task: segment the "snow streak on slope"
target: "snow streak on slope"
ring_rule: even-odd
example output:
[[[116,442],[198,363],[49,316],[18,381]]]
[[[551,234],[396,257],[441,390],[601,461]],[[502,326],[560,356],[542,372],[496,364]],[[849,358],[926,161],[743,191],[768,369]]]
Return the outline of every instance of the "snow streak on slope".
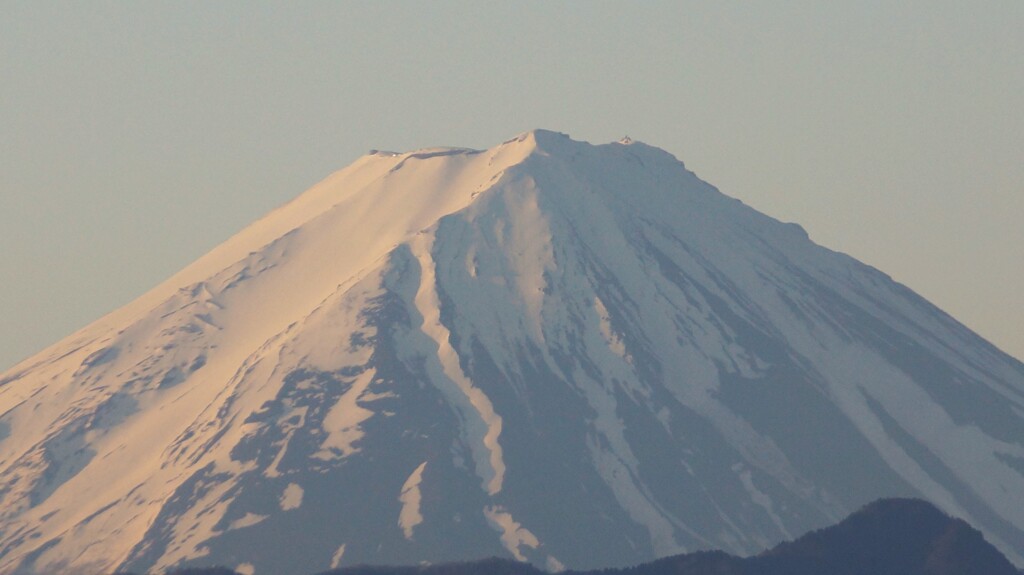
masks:
[[[436,291],[435,266],[430,252],[432,237],[423,232],[413,242],[413,252],[420,266],[421,280],[415,301],[417,310],[423,317],[422,331],[437,345],[437,354],[443,373],[436,375],[437,385],[447,397],[449,402],[463,413],[463,425],[467,432],[476,436],[468,439],[474,447],[477,471],[484,483],[483,487],[489,494],[494,495],[501,491],[505,470],[499,438],[502,425],[501,417],[495,413],[490,399],[465,376],[459,364],[459,358],[450,343],[451,334],[440,320],[440,305]]]
[[[422,474],[427,462],[424,462],[417,467],[402,486],[402,490],[399,498],[402,504],[402,509],[399,516],[399,524],[406,539],[412,539],[415,527],[421,523],[423,518],[420,512],[421,495],[419,485],[422,480]]]
[[[192,565],[242,565],[256,574],[310,573],[344,564],[443,561],[502,554],[544,565],[582,568],[634,563],[673,552],[716,547],[745,554],[835,520],[879,496],[921,495],[982,529],[1009,557],[1024,557],[1024,368],[882,273],[812,243],[798,226],[774,221],[717,192],[663,151],[633,141],[594,146],[538,130],[486,151],[442,149],[370,154],[262,219],[143,297],[0,376],[0,574],[162,569]],[[283,546],[281,533],[304,534]]]

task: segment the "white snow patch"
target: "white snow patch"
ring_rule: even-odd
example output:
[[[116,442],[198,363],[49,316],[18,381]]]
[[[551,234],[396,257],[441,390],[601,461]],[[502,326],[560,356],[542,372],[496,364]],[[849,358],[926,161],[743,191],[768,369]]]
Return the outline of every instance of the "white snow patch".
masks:
[[[422,474],[427,463],[425,460],[409,476],[402,487],[399,499],[402,504],[398,522],[406,539],[411,540],[413,536],[414,528],[422,522],[423,518],[420,511],[421,492],[419,486],[422,479]]]
[[[346,550],[346,544],[342,543],[336,550],[332,556],[330,566],[331,569],[335,569],[339,567]]]
[[[359,375],[348,389],[326,415],[323,422],[323,428],[327,435],[321,445],[321,450],[313,456],[319,459],[333,459],[335,452],[340,452],[342,459],[358,451],[354,444],[363,437],[364,433],[360,425],[374,415],[374,412],[361,406],[359,400],[366,391],[372,381],[376,370],[368,369]]]
[[[632,357],[628,354],[624,343],[618,333],[612,328],[610,315],[601,298],[594,296],[594,305],[598,315],[600,323],[600,330],[610,350],[616,355],[631,364],[633,361]]]
[[[491,526],[501,532],[501,541],[503,545],[513,556],[517,561],[526,561],[526,557],[522,553],[519,547],[524,546],[535,549],[541,544],[534,534],[513,519],[512,515],[500,505],[484,507],[484,514]]]
[[[261,515],[249,512],[241,518],[234,521],[229,525],[228,530],[235,530],[255,525],[266,519],[269,515]]]
[[[280,508],[284,511],[294,510],[301,506],[304,494],[303,488],[299,485],[295,483],[289,483],[282,494],[279,502]]]
[[[558,573],[566,570],[565,565],[554,556],[549,555],[545,562],[545,567],[548,572],[553,573]]]

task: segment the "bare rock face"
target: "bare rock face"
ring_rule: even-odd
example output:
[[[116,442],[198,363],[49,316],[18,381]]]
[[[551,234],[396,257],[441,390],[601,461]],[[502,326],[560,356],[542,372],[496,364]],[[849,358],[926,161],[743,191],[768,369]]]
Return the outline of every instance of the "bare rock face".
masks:
[[[1024,366],[876,269],[814,244],[800,227],[771,219],[718,192],[665,152],[632,140],[597,146],[536,130],[488,150],[440,149],[370,154],[269,214],[144,296],[0,375],[0,574],[163,570],[220,565],[245,573],[299,575],[352,564],[440,562],[501,555],[549,569],[621,566],[703,548],[748,555],[835,521],[879,497],[922,497],[975,526],[1010,559],[1024,563]],[[969,542],[967,535],[953,531],[934,559]]]

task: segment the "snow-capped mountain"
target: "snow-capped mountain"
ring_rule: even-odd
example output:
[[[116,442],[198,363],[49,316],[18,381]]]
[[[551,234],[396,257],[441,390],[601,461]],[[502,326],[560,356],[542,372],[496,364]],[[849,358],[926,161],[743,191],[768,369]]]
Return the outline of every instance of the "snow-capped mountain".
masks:
[[[882,496],[920,496],[974,525],[1015,562],[1024,562],[1024,367],[888,276],[812,242],[798,225],[777,222],[720,193],[664,151],[630,140],[595,147],[552,132],[533,131],[488,150],[432,149],[403,153],[372,152],[254,224],[147,294],[0,376],[0,574],[158,570],[174,566],[221,564],[246,573],[286,575],[360,563],[432,562],[503,555],[555,569],[623,565],[707,547],[748,554],[834,521]]]

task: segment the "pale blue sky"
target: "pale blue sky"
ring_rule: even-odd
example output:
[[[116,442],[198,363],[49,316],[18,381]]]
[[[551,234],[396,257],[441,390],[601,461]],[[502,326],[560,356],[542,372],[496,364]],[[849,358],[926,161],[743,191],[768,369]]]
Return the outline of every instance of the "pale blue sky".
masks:
[[[917,291],[1014,356],[1024,358],[1024,224],[1024,1],[703,2],[402,2],[282,3],[0,2],[0,358],[2,370],[147,290],[251,221],[372,148],[403,150],[438,145],[489,147],[525,130],[542,126],[596,143],[627,135],[671,151],[711,184],[775,217],[803,224],[815,241],[878,267]]]

